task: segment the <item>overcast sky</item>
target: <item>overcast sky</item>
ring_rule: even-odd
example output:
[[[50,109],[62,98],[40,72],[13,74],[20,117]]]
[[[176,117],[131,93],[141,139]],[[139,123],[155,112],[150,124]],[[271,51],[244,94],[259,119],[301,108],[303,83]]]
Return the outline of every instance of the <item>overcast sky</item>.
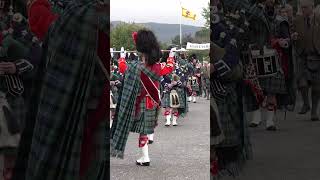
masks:
[[[110,0],[111,17],[111,21],[118,21],[142,23],[147,22],[153,22],[173,24],[179,24],[181,13],[180,3],[179,0]],[[202,8],[208,6],[209,0],[181,0],[182,6],[191,11],[197,14],[196,21],[191,20],[182,17],[182,24],[197,26],[204,26],[206,20],[201,16]]]

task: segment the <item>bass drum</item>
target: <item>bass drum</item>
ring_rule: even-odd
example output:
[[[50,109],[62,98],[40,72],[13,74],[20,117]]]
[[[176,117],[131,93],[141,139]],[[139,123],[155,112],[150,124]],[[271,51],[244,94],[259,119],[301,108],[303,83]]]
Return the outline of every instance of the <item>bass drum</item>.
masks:
[[[252,62],[255,66],[256,72],[258,77],[267,77],[274,76],[281,71],[281,70],[278,53],[273,49],[265,49],[264,51],[264,55],[260,55],[260,51],[258,50],[254,50],[251,52],[252,58]]]

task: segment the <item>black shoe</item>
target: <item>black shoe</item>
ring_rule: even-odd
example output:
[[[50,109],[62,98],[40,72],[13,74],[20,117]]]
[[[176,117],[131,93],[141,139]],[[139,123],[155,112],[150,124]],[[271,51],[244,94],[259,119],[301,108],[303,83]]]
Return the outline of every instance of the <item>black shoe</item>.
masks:
[[[150,162],[137,162],[136,160],[136,165],[141,166],[150,166]]]
[[[171,125],[165,124],[166,127],[169,127]]]
[[[310,111],[310,106],[303,105],[303,106],[300,112],[298,113],[301,114],[305,114]]]
[[[255,123],[251,123],[250,122],[249,127],[254,128],[259,126],[260,125]]]
[[[153,140],[149,140],[148,143],[148,144],[152,144],[153,142]]]
[[[312,116],[311,121],[319,121],[319,118],[317,117],[313,117]]]
[[[270,126],[265,129],[268,131],[276,131],[278,129],[274,126]]]

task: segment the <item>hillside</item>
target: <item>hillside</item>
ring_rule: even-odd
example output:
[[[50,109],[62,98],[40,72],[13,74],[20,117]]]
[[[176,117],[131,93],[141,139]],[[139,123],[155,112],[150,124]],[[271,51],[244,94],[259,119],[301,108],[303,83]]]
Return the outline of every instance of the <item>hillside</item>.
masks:
[[[147,28],[151,29],[156,35],[159,41],[169,43],[171,43],[171,39],[172,39],[177,35],[179,35],[180,29],[180,25],[178,24],[172,24],[154,23],[136,23],[144,26]],[[190,34],[194,35],[195,33],[201,29],[201,27],[192,26],[186,25],[182,25],[182,33],[185,34]],[[115,27],[120,23],[122,23],[119,21],[112,21],[111,23],[113,27]]]

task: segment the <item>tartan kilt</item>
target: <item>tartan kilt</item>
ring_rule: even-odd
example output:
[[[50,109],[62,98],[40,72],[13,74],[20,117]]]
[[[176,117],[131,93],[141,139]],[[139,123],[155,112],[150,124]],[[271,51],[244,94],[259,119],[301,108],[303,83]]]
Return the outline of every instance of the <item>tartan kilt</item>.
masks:
[[[200,87],[198,83],[197,85],[193,85],[191,86],[192,90],[192,91],[199,92],[200,91]]]
[[[18,120],[22,127],[22,128],[25,127],[26,110],[26,109],[23,97],[15,97],[8,95],[7,94],[7,99],[8,103],[10,106],[15,115],[15,116]]]
[[[131,130],[131,132],[133,132],[141,134],[153,134],[154,132],[154,128],[156,127],[157,119],[157,114],[158,116],[157,110],[156,108],[151,110],[147,110],[146,107],[146,102],[145,97],[144,99],[140,104],[140,115],[136,118],[134,120]]]
[[[206,79],[205,78],[204,83],[206,89],[210,89],[210,79]]]
[[[232,89],[225,98],[224,102],[217,101],[216,103],[218,108],[219,113],[219,117],[221,125],[222,131],[224,134],[225,139],[224,139],[222,143],[217,146],[236,146],[240,144],[241,144],[240,131],[240,127],[241,127],[240,123],[241,121],[240,112],[237,95],[234,89]]]
[[[109,136],[108,128],[109,130],[109,126],[106,127],[106,125],[105,121],[102,121],[99,125],[95,131],[94,138],[93,148],[94,152],[92,153],[94,157],[90,163],[89,167],[84,179],[88,179],[103,180],[105,171],[107,171],[107,161],[109,161],[110,155],[106,153],[110,152],[109,151],[109,141],[102,141],[102,139],[109,139],[108,134]]]
[[[286,94],[287,92],[285,78],[283,74],[278,73],[277,75],[269,77],[259,78],[259,83],[264,92],[265,92],[268,94]]]
[[[160,105],[164,108],[166,108],[170,107],[170,94],[171,93],[168,92],[164,93],[161,103],[163,103]]]
[[[1,108],[0,113],[1,113],[1,117],[0,122],[1,120],[1,125],[0,125],[1,130],[0,137],[1,135],[0,141],[1,139],[0,148],[0,153],[9,155],[10,154],[15,155],[17,152],[19,144],[20,138],[21,133],[16,134],[14,135],[10,134],[3,110],[2,111],[2,106],[9,106],[11,109],[21,128],[23,128],[26,116],[25,117],[26,112],[25,110],[24,101],[22,97],[13,97],[7,94],[6,98],[4,98],[1,103],[0,101]],[[5,127],[1,127],[2,126],[7,126]],[[1,93],[4,95],[2,92]],[[8,102],[3,102],[6,101]]]
[[[180,107],[177,109],[186,109],[187,106],[185,105],[187,104],[186,101],[187,103],[186,98],[185,89],[183,88],[180,88],[176,89],[176,90],[178,94],[180,103]]]
[[[319,70],[315,72],[311,72],[310,70],[306,70],[306,73],[305,73],[308,80],[313,84],[320,84],[320,68]]]
[[[249,86],[245,86],[244,89],[243,93],[244,99],[244,106],[245,112],[251,112],[259,109],[259,105],[254,94],[250,88]]]

